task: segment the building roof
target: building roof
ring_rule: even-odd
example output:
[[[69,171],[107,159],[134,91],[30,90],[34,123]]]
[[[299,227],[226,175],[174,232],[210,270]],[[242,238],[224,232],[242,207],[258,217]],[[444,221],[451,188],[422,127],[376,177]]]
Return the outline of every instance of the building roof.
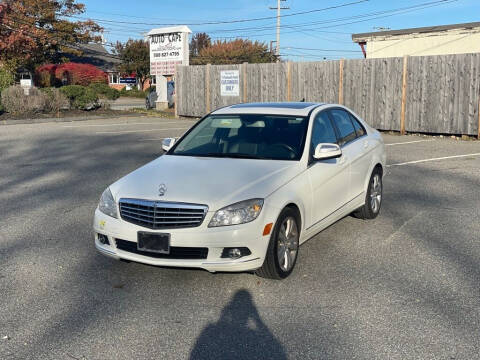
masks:
[[[150,36],[153,35],[171,33],[175,33],[179,32],[184,33],[192,33],[192,32],[189,27],[185,26],[172,26],[174,27],[170,27],[158,28],[150,30],[146,35]]]
[[[461,29],[468,30],[478,28],[480,28],[480,22],[470,22],[472,23],[467,23],[444,25],[425,27],[411,28],[396,30],[374,32],[353,34],[352,36],[352,40],[357,43],[366,41],[373,38],[380,37],[386,37],[403,35],[429,33],[441,32],[451,30]]]
[[[64,56],[68,58],[73,62],[93,65],[99,68],[104,71],[108,72],[115,71],[116,66],[121,63],[121,60],[116,56],[108,52],[102,44],[96,43],[89,44],[80,44],[74,47],[76,50],[80,50],[83,54],[79,56],[71,54],[65,54]]]
[[[213,112],[215,114],[274,114],[282,115],[303,116],[308,116],[313,109],[326,104],[322,103],[296,102],[282,102],[278,103],[270,102],[264,103],[250,103],[233,105],[221,108]]]

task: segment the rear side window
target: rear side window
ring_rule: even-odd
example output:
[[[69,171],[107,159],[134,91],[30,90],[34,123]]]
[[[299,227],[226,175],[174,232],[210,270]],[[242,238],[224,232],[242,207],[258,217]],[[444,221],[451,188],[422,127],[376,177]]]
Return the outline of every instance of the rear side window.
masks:
[[[346,111],[339,109],[329,110],[335,124],[339,132],[340,136],[339,145],[341,146],[355,139],[356,137],[356,132],[351,120],[350,115]]]
[[[366,135],[366,131],[364,127],[362,125],[353,115],[349,114],[356,132],[357,137],[360,137]]]

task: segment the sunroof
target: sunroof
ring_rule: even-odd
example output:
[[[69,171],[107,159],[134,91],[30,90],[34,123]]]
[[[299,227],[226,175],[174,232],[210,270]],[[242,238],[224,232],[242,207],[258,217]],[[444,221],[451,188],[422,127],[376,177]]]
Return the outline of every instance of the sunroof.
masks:
[[[287,102],[283,103],[279,102],[281,103],[253,103],[239,104],[231,106],[231,108],[277,108],[300,109],[304,109],[310,107],[314,105],[317,105],[317,103],[303,102]]]

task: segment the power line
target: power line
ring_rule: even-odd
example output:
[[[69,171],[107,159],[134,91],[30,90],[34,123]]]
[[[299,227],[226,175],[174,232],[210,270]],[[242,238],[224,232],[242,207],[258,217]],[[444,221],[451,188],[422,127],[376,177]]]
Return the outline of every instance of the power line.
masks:
[[[307,48],[297,47],[287,46],[286,49],[304,50],[307,51],[316,51],[335,52],[342,52],[340,53],[349,52],[357,53],[361,50],[347,50],[341,49],[343,50],[337,49],[327,49],[311,48]]]
[[[335,22],[339,22],[341,23],[319,27],[315,27],[303,30],[314,32],[321,32],[322,30],[331,28],[374,20],[403,14],[421,10],[428,8],[440,6],[450,3],[460,1],[458,0],[439,0],[435,1],[424,3],[413,6],[388,10],[380,12],[364,14],[360,15],[329,20],[321,22],[313,22],[310,24],[325,24]],[[282,28],[300,28],[292,31],[283,31],[284,34],[302,32],[299,30],[305,26],[299,26],[283,25]],[[263,36],[268,36],[275,35],[275,33],[259,33],[262,29],[258,29],[254,34],[256,37]],[[251,34],[239,34],[235,37],[241,37],[248,36]],[[351,19],[351,20],[358,19],[362,19],[357,21],[345,22],[345,21]],[[386,14],[381,16],[372,16],[376,14]],[[265,28],[265,30],[269,30],[269,28]],[[367,20],[363,18],[368,17]]]
[[[328,33],[351,34],[346,32],[334,31],[328,31],[324,29],[368,21],[388,17],[425,9],[430,7],[441,6],[459,0],[438,0],[423,3],[411,6],[374,12],[366,13],[353,16],[337,18],[326,20],[304,23],[285,24],[280,27],[283,29],[293,29],[290,31],[282,31],[284,34],[300,32],[312,37],[333,42],[338,41],[312,34],[311,32],[323,32]],[[271,36],[277,34],[271,32],[271,26],[247,27],[232,29],[218,29],[207,31],[195,31],[195,33],[202,32],[207,32],[211,34],[223,32],[243,32],[234,36],[223,36],[211,37],[218,39],[232,39],[246,37],[253,35],[257,37]],[[145,31],[149,29],[135,29],[131,27],[123,27],[117,31],[129,31],[126,29]],[[316,27],[312,28],[312,25],[321,25],[324,24],[329,24],[328,26]],[[350,19],[355,21],[348,22]],[[264,32],[270,30],[270,32]]]
[[[278,18],[274,16],[255,18],[224,21],[216,21],[193,23],[152,23],[136,22],[120,21],[104,19],[86,18],[72,15],[67,17],[77,18],[84,20],[92,20],[97,22],[114,23],[121,24],[140,25],[163,26],[174,26],[185,25],[189,26],[210,25],[225,24],[238,23],[260,21],[274,19]],[[326,11],[340,8],[355,5],[366,2],[371,0],[359,0],[353,2],[332,6],[324,8],[305,11],[290,14],[282,15],[280,17],[289,17],[313,13]]]

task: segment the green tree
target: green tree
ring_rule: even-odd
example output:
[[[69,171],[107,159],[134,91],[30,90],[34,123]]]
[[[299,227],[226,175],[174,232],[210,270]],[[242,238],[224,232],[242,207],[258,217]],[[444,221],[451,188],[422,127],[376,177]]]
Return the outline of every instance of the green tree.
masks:
[[[135,73],[137,77],[140,81],[143,89],[145,81],[149,78],[150,70],[149,46],[148,42],[141,40],[134,40],[130,39],[125,43],[117,42],[115,49],[116,54],[118,55],[122,62],[118,67],[118,71],[129,75]]]
[[[232,41],[216,41],[211,46],[203,48],[199,53],[198,57],[192,59],[194,64],[237,64],[245,62],[254,63],[264,63],[275,62],[277,59],[276,55],[269,50],[266,44],[257,41],[253,42],[249,40],[241,39],[237,39]]]
[[[11,67],[21,66],[33,70],[36,65],[48,62],[58,62],[65,53],[81,55],[81,51],[75,47],[80,43],[87,43],[100,40],[101,27],[91,20],[81,21],[72,21],[68,18],[84,13],[85,5],[72,0],[2,0],[0,4],[0,62]]]
[[[211,39],[209,35],[205,33],[198,33],[193,36],[191,41],[190,44],[190,55],[191,59],[198,57],[200,52],[205,48],[211,46]]]

